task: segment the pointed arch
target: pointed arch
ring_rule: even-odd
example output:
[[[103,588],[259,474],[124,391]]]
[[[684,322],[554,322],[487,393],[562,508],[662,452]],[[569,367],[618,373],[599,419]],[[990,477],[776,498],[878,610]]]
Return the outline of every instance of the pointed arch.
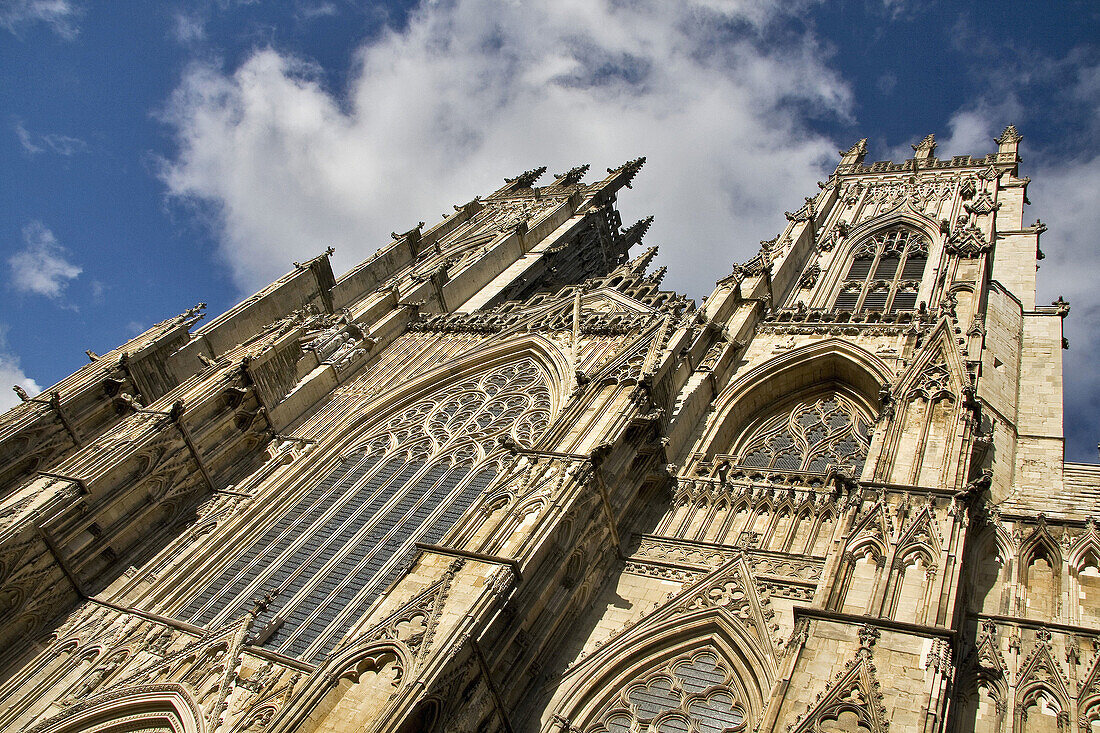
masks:
[[[1013,556],[1011,550],[1012,544],[1003,527],[994,523],[989,523],[978,530],[967,546],[967,573],[970,579],[966,585],[970,607],[973,612],[994,615],[1008,614],[1011,598]]]
[[[793,521],[793,527],[785,546],[780,550],[796,554],[809,554],[813,549],[813,532],[818,518],[815,514],[814,506],[810,503],[805,502],[796,509]]]
[[[615,644],[569,671],[563,681],[564,697],[558,708],[560,715],[579,727],[594,726],[607,716],[615,714],[616,704],[640,685],[651,685],[654,679],[668,676],[667,669],[699,657],[712,656],[719,661],[713,666],[724,667],[727,673],[712,686],[691,690],[703,704],[708,693],[723,692],[730,696],[731,703],[740,707],[746,720],[759,722],[775,672],[775,662],[746,628],[718,609],[713,608],[684,615],[653,626],[645,636],[633,635],[624,644]],[[588,662],[598,655],[599,663]]]
[[[983,621],[979,626],[974,647],[959,666],[957,704],[950,717],[955,721],[954,730],[978,733],[1004,733],[1009,699],[1008,669],[997,646],[997,629],[992,621]]]
[[[1100,621],[1100,537],[1094,520],[1072,546],[1067,556],[1070,584],[1070,616],[1078,621],[1087,621],[1093,623]]]
[[[78,704],[61,715],[34,728],[35,733],[125,733],[135,730],[169,733],[206,733],[201,711],[183,687],[176,684],[151,685],[114,691]]]
[[[893,230],[903,230],[912,232],[924,241],[923,254],[926,262],[936,262],[932,255],[942,250],[943,235],[939,230],[939,225],[930,217],[911,208],[906,201],[902,201],[897,207],[867,220],[852,228],[834,257],[834,266],[827,268],[827,276],[820,285],[812,305],[821,308],[843,307],[849,310],[859,305],[868,289],[867,285],[861,285],[857,298],[849,304],[838,300],[844,284],[851,272],[853,263],[859,253],[876,235]],[[927,302],[930,298],[931,286],[923,275],[929,269],[923,263],[920,274],[916,274],[913,267],[898,266],[889,274],[893,288],[882,301],[882,306],[876,310],[884,310],[890,296],[896,292],[899,283],[914,280],[922,283],[918,289],[912,290],[912,298],[905,300],[906,309],[914,309],[922,294]],[[876,256],[868,261],[865,282],[883,279],[874,276],[880,258]]]
[[[725,672],[710,685],[687,682],[678,687],[685,695],[675,706],[691,712],[696,704],[723,703],[727,714],[738,705],[749,725],[759,721],[779,667],[769,601],[756,590],[752,573],[744,558],[735,558],[684,588],[659,610],[604,645],[565,673],[553,706],[560,717],[586,730],[607,721],[606,717],[625,711],[633,701],[624,697],[640,685],[649,685],[655,679],[675,674],[676,665],[699,654],[712,655]],[[660,713],[655,709],[646,715],[652,717]],[[719,700],[711,695],[720,692],[724,696]]]
[[[454,528],[495,479],[500,435],[534,442],[547,431],[561,397],[562,364],[556,364],[548,341],[528,334],[491,349],[481,349],[409,381],[351,415],[309,460],[302,461],[285,479],[288,486],[298,484],[287,503],[274,510],[260,505],[247,520],[264,516],[262,533],[251,532],[241,546],[208,568],[199,566],[198,592],[185,590],[179,613],[201,624],[219,623],[248,606],[256,595],[278,587],[274,600],[257,615],[258,637],[267,648],[317,661],[333,650],[344,633],[404,570],[416,542],[437,543]],[[250,532],[247,522],[237,521],[231,531]]]
[[[729,385],[715,400],[715,417],[706,430],[700,444],[707,459],[728,452],[748,426],[759,420],[773,409],[776,402],[786,400],[796,394],[838,390],[855,403],[866,416],[876,415],[880,407],[879,390],[891,377],[891,372],[882,360],[856,345],[839,339],[830,338],[794,349],[752,369]]]
[[[280,717],[277,725],[273,730],[287,731],[292,730],[304,733],[333,733],[342,729],[346,722],[339,714],[351,708],[377,709],[407,682],[413,661],[404,644],[372,641],[352,648],[334,656],[313,673],[303,689]]]
[[[1020,667],[1017,677],[1016,699],[1017,703],[1017,713],[1026,718],[1029,707],[1039,704],[1049,709],[1051,702],[1057,703],[1057,712],[1069,712],[1071,695],[1068,682],[1060,664],[1054,656],[1048,641],[1040,639]]]
[[[912,544],[895,554],[886,593],[887,602],[886,615],[895,620],[913,623],[924,623],[933,587],[932,581],[937,567],[935,558],[926,545]]]
[[[886,561],[886,547],[877,537],[868,535],[856,539],[842,557],[843,563],[832,592],[831,607],[836,610],[859,615],[871,612],[871,605],[877,595]]]
[[[1024,606],[1028,616],[1048,619],[1058,614],[1061,596],[1062,560],[1059,542],[1050,533],[1044,517],[1040,514],[1040,523],[1021,545],[1017,573],[1017,581],[1025,593]]]
[[[823,729],[824,724],[831,723],[836,729],[864,733],[884,733],[888,725],[886,710],[882,703],[883,697],[873,661],[862,654],[856,658],[848,661],[844,668],[836,674],[825,691],[820,695],[811,708],[787,728],[795,733],[815,733]]]

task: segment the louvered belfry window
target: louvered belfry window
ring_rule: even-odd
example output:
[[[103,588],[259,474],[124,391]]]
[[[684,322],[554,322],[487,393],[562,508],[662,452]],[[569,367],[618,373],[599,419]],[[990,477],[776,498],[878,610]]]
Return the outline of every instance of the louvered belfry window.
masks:
[[[851,475],[860,474],[869,446],[871,425],[865,414],[847,396],[834,392],[799,400],[762,419],[753,427],[737,452],[737,463],[746,467],[784,471],[806,471],[824,473],[830,468],[844,469]]]
[[[417,402],[391,418],[326,475],[318,478],[288,509],[245,544],[245,549],[184,606],[179,615],[196,624],[215,626],[239,615],[264,593],[273,592],[275,597],[255,622],[258,644],[291,656],[316,661],[328,654],[350,628],[406,569],[416,542],[438,543],[497,476],[502,455],[496,439],[506,433],[529,445],[541,434],[550,420],[551,398],[544,373],[532,359],[524,358],[467,380]]]
[[[918,290],[928,259],[928,239],[912,229],[898,226],[878,232],[858,247],[842,283],[833,307],[838,310],[895,312],[916,309]]]

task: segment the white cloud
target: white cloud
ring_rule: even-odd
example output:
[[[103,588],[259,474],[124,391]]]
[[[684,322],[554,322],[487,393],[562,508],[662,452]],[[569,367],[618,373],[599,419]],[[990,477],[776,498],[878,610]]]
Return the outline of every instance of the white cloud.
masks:
[[[557,172],[587,161],[595,172],[645,154],[649,163],[620,202],[626,223],[651,213],[658,217],[646,241],[661,244],[671,286],[699,295],[709,292],[715,280],[783,227],[782,209],[797,207],[836,162],[837,143],[807,131],[803,116],[845,118],[851,102],[850,88],[822,62],[825,55],[812,36],[773,31],[784,14],[801,8],[762,2],[624,3],[588,0],[523,5],[482,0],[458,0],[421,6],[401,32],[391,31],[361,50],[348,88],[338,97],[325,88],[312,65],[269,49],[256,52],[231,74],[195,65],[163,114],[176,133],[179,153],[165,164],[162,174],[172,197],[209,208],[216,215],[223,255],[242,290],[257,288],[288,269],[289,263],[335,245],[337,271],[353,265],[388,240],[388,232],[435,220],[453,204],[497,188],[505,177],[542,164]]]
[[[19,358],[10,352],[6,339],[7,326],[0,324],[0,412],[5,411],[19,403],[20,399],[12,387],[17,386],[23,389],[32,397],[43,390],[39,384],[24,373],[20,366]]]
[[[34,142],[34,138],[21,122],[16,122],[15,129],[19,141],[25,152],[32,155],[41,152],[42,148]]]
[[[330,2],[319,2],[317,3],[307,3],[299,5],[296,11],[297,18],[307,21],[323,17],[328,17],[336,15],[338,11],[335,5]]]
[[[172,35],[177,42],[184,45],[188,45],[202,41],[205,37],[205,20],[200,14],[191,14],[180,11],[174,14],[172,20]]]
[[[1036,204],[1028,215],[1030,221],[1035,214],[1049,226],[1049,231],[1041,236],[1041,247],[1047,258],[1040,263],[1038,275],[1039,304],[1046,304],[1063,295],[1073,307],[1064,324],[1064,333],[1070,343],[1070,350],[1062,352],[1065,386],[1066,427],[1071,459],[1096,461],[1095,445],[1100,438],[1100,373],[1095,366],[1100,352],[1100,301],[1097,297],[1096,276],[1100,271],[1100,252],[1096,245],[1096,232],[1100,230],[1100,209],[1096,205],[1096,192],[1100,190],[1100,155],[1067,165],[1044,165],[1029,173],[1034,178],[1027,195]]]
[[[1027,75],[1010,66],[988,71],[988,94],[955,111],[949,122],[950,136],[937,152],[941,158],[953,154],[980,153],[994,150],[992,138],[998,136],[1006,124],[1015,123],[1023,135],[1021,174],[1032,178],[1027,197],[1035,203],[1025,211],[1025,225],[1040,219],[1050,228],[1040,239],[1045,258],[1037,275],[1037,303],[1044,306],[1063,295],[1073,306],[1063,326],[1071,348],[1063,353],[1065,421],[1068,459],[1096,461],[1095,445],[1100,436],[1100,373],[1094,367],[1100,355],[1100,300],[1096,295],[1095,278],[1100,269],[1100,250],[1096,246],[1095,232],[1100,230],[1100,209],[1095,204],[1096,191],[1100,190],[1100,150],[1095,133],[1100,123],[1100,98],[1091,92],[1100,86],[1100,65],[1090,62],[1090,56],[1074,51],[1061,58],[1029,56]],[[1064,124],[1067,137],[1044,148],[1030,145],[1029,129],[1050,128]],[[1019,99],[1038,98],[1055,93],[1065,102],[1052,118],[1044,105],[1024,104]],[[1065,87],[1057,86],[1063,77],[1072,81]]]
[[[61,297],[69,281],[75,279],[82,271],[81,267],[70,262],[66,258],[68,253],[58,242],[54,234],[41,222],[35,221],[27,224],[23,229],[25,248],[10,257],[8,263],[11,270],[11,283],[17,292],[37,294],[56,299]]]
[[[0,25],[18,37],[23,28],[40,22],[46,24],[58,35],[64,39],[71,40],[77,36],[79,29],[77,22],[82,14],[82,9],[68,0],[4,0],[0,5]]]
[[[15,124],[15,132],[24,151],[30,155],[34,155],[48,149],[57,154],[68,157],[80,152],[88,151],[88,146],[86,142],[78,138],[59,134],[43,134],[37,135],[29,131],[21,121],[17,120]]]

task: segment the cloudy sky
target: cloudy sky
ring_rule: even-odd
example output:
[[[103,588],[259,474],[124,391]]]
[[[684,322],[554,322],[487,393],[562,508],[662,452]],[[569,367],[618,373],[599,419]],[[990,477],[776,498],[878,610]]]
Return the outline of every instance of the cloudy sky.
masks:
[[[1100,276],[1100,48],[1100,7],[1092,2],[1027,3],[902,0],[676,0],[431,0],[394,3],[305,0],[141,0],[0,0],[0,303],[0,407],[14,397],[6,384],[39,390],[84,363],[84,348],[101,352],[201,300],[215,313],[331,244],[338,275],[399,232],[498,186],[504,177],[543,164],[553,172],[589,162],[597,172],[643,154],[649,162],[620,205],[625,221],[656,215],[647,242],[661,245],[669,285],[697,297],[784,226],[783,211],[794,209],[836,165],[838,150],[868,136],[873,160],[910,157],[910,144],[934,131],[940,156],[993,151],[992,138],[1011,122],[1024,134],[1022,174],[1032,177],[1028,218],[1046,221],[1039,302],[1069,298],[1067,372],[1068,458],[1095,461],[1100,429],[1100,296],[1092,282]]]

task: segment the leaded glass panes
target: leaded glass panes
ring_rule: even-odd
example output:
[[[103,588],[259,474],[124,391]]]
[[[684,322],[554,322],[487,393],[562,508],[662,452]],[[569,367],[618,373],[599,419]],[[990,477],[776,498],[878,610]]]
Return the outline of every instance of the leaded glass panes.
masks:
[[[551,400],[546,378],[533,360],[524,359],[494,369],[413,404],[391,417],[364,443],[365,449],[349,455],[306,491],[267,528],[247,542],[244,550],[212,578],[180,611],[180,615],[197,624],[215,625],[240,614],[265,592],[274,596],[256,619],[256,642],[273,650],[317,661],[332,650],[350,627],[406,569],[416,542],[439,543],[497,475],[497,437],[507,432],[529,443],[538,437],[550,421]]]
[[[746,730],[746,712],[738,697],[730,667],[713,649],[705,648],[677,658],[629,683],[621,694],[604,710],[597,723],[587,728],[590,733],[627,733],[631,731],[652,731],[716,733],[740,732]]]
[[[742,443],[743,447],[737,451],[737,462],[743,466],[784,471],[802,471],[825,472],[831,467],[844,469],[856,476],[860,472],[869,446],[870,422],[851,400],[837,392],[800,401],[764,419]]]
[[[841,310],[866,311],[892,311],[913,310],[916,306],[917,291],[927,263],[928,239],[908,227],[894,227],[877,233],[858,247],[834,302],[834,308]]]

